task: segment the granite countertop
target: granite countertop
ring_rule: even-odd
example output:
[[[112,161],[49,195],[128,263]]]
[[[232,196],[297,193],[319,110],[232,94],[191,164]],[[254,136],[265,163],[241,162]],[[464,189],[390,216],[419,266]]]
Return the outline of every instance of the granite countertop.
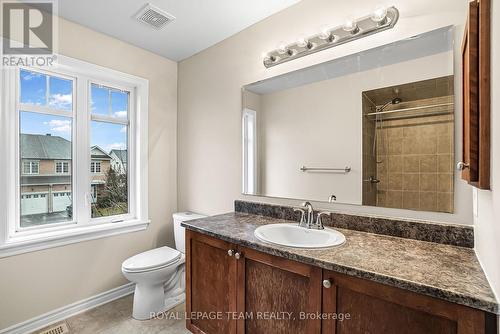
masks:
[[[473,249],[429,242],[337,228],[346,236],[346,243],[340,246],[322,249],[301,249],[278,246],[260,241],[254,235],[254,231],[258,226],[275,223],[291,223],[287,220],[236,212],[181,223],[185,228],[266,253],[317,266],[330,270],[382,283],[493,313],[499,314],[499,306],[479,263]]]

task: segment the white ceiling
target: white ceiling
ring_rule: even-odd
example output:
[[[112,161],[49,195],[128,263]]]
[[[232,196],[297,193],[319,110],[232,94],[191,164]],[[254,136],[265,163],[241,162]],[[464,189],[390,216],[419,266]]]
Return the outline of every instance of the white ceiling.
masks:
[[[59,4],[59,15],[64,18],[163,56],[175,61],[181,61],[233,35],[255,23],[300,1],[300,0],[136,0],[61,0]],[[138,12],[148,2],[175,16],[177,19],[160,30],[156,30],[137,21],[135,16]]]

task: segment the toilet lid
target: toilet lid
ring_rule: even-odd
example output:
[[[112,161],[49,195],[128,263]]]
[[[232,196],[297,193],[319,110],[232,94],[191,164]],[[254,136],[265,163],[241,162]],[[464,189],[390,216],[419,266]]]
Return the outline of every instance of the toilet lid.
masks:
[[[136,255],[129,258],[122,263],[122,268],[128,271],[140,271],[162,267],[176,262],[181,258],[181,254],[178,250],[167,247],[162,247],[154,249]]]

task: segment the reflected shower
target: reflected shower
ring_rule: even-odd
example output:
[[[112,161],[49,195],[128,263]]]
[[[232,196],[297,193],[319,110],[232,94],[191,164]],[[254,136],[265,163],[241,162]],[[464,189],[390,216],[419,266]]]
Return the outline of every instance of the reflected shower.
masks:
[[[375,120],[375,134],[373,144],[373,156],[377,157],[376,153],[376,149],[378,138],[378,133],[377,128],[381,130],[383,129],[383,121],[380,119],[378,119],[378,115],[376,115]],[[396,105],[402,102],[402,100],[400,97],[396,97],[381,106],[377,107],[375,107],[377,113],[384,111],[389,105]],[[384,160],[380,160],[380,161],[376,159],[376,163],[382,163],[383,161]],[[397,94],[400,92],[397,90],[393,91]]]
[[[402,102],[402,99],[398,97],[396,97],[386,103],[380,107],[377,107],[376,110],[378,112],[380,112],[384,110],[388,106],[392,104],[392,105],[396,105]]]

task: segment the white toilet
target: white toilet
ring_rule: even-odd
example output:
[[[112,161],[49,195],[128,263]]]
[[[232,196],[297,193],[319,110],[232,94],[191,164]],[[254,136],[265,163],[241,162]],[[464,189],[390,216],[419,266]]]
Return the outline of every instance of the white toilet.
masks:
[[[168,247],[161,247],[144,252],[131,257],[124,261],[122,265],[122,273],[128,280],[136,284],[134,296],[133,311],[133,318],[140,320],[144,320],[149,319],[156,314],[170,309],[185,301],[185,231],[180,222],[206,217],[205,216],[189,212],[173,213],[175,243],[176,249]]]

